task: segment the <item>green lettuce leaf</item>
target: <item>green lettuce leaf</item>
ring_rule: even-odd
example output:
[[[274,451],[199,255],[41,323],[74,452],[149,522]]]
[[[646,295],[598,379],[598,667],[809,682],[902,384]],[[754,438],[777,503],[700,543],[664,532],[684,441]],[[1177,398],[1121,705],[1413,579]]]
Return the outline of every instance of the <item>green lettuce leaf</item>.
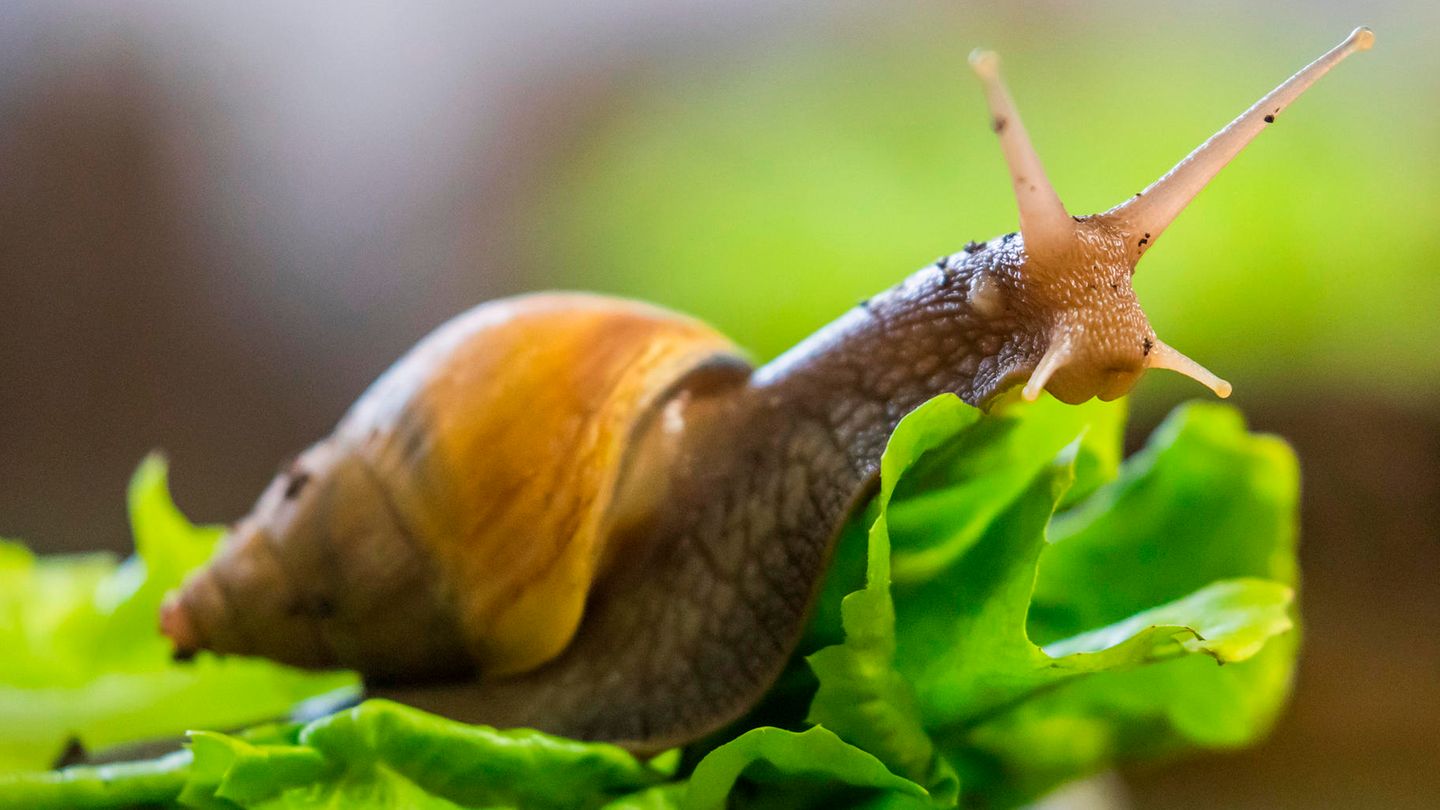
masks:
[[[875,499],[865,558],[865,586],[840,601],[844,642],[820,650],[806,658],[819,683],[806,720],[832,728],[841,737],[874,754],[898,773],[930,787],[939,805],[953,804],[959,793],[959,783],[949,765],[938,757],[925,725],[912,683],[894,668],[896,649],[896,616],[890,592],[892,561],[888,537],[888,515],[897,482],[923,450],[973,428],[979,417],[974,409],[922,407],[927,416],[906,419],[892,437],[881,463],[881,488]],[[928,561],[943,558],[970,529],[962,526],[949,540],[930,546],[923,554]],[[952,504],[968,494],[941,491]]]
[[[14,776],[0,782],[0,808],[118,807],[138,803],[162,803],[214,810],[334,807],[671,809],[702,810],[731,806],[788,808],[857,806],[920,807],[928,794],[922,786],[891,772],[879,759],[818,726],[799,733],[775,728],[755,728],[709,753],[686,780],[677,782],[678,750],[645,762],[612,745],[572,741],[525,729],[504,731],[463,724],[383,700],[369,700],[356,707],[301,725],[277,727],[239,735],[192,731],[188,750],[151,761]]]
[[[192,734],[193,769],[178,801],[185,806],[289,808],[324,806],[367,807],[488,807],[569,808],[595,807],[656,785],[673,776],[674,754],[645,763],[619,748],[604,744],[578,742],[523,729],[502,731],[463,724],[384,700],[369,700],[356,707],[308,723],[289,741],[258,744],[217,733]]]
[[[882,463],[882,483],[867,541],[867,584],[842,602],[845,642],[809,656],[819,684],[809,716],[947,798],[957,769],[967,804],[1012,805],[1121,761],[1164,755],[1184,747],[1240,744],[1261,735],[1286,695],[1294,658],[1293,623],[1295,464],[1283,442],[1247,434],[1233,410],[1199,405],[1180,410],[1121,474],[1058,521],[1054,539],[1045,540],[1051,513],[1064,503],[1080,469],[1091,490],[1112,466],[1086,446],[1089,430],[1023,409],[982,421],[955,398],[939,398],[916,410],[897,428]],[[941,499],[971,507],[951,537],[937,544],[932,503]],[[973,463],[1002,442],[1010,452],[1001,468]],[[901,561],[922,559],[901,579]],[[923,473],[918,489],[911,471]],[[1039,762],[1035,750],[1052,752]],[[988,491],[993,501],[975,504]]]
[[[882,463],[882,500],[898,541],[893,546],[893,573],[896,583],[927,581],[954,563],[1030,484],[1061,450],[1078,440],[1074,481],[1066,495],[1066,504],[1078,501],[1112,478],[1119,470],[1125,410],[1123,402],[1090,402],[1072,407],[1048,398],[1034,403],[1016,404],[982,420],[978,411],[949,396],[921,407],[894,432]]]
[[[4,810],[79,810],[83,808],[108,808],[163,804],[172,801],[185,785],[190,772],[192,758],[189,751],[179,751],[154,760],[85,767],[73,767],[56,771],[10,774],[0,774],[0,807]]]
[[[1194,404],[1176,411],[1155,433],[1146,449],[1128,462],[1120,478],[1082,506],[1056,519],[1037,580],[1030,624],[1032,635],[1050,646],[1094,626],[1112,624],[1155,603],[1173,601],[1217,581],[1270,582],[1271,597],[1298,584],[1295,553],[1298,468],[1291,449],[1275,437],[1249,435],[1235,410],[1212,404]],[[1171,757],[1195,748],[1231,748],[1251,744],[1268,730],[1289,694],[1298,647],[1298,633],[1275,635],[1242,663],[1215,666],[1229,658],[1198,655],[1078,682],[1028,702],[1022,709],[978,725],[967,734],[969,756],[957,766],[1000,796],[1028,796],[1088,763]],[[1275,612],[1255,605],[1257,634],[1281,628]],[[1231,634],[1241,655],[1258,640],[1238,631]],[[1238,592],[1222,599],[1217,608],[1228,609],[1225,599],[1247,599]]]
[[[883,802],[892,807],[904,799],[909,805],[928,796],[925,788],[890,771],[876,756],[850,744],[820,725],[799,733],[770,727],[753,729],[709,753],[695,768],[682,806],[690,810],[720,810],[737,801],[747,807],[800,808],[815,807],[844,807]]]
[[[843,598],[866,585],[870,554],[869,532],[880,516],[879,505],[885,503],[887,529],[900,540],[891,547],[891,575],[897,582],[926,581],[964,552],[1054,456],[1081,436],[1075,464],[1075,479],[1066,500],[1073,503],[1115,477],[1119,468],[1126,410],[1123,401],[1068,406],[1047,397],[1041,401],[999,409],[982,420],[978,410],[956,403],[942,409],[926,406],[927,419],[909,419],[892,435],[879,493],[866,510],[849,522],[843,531],[802,649],[811,651],[843,640],[841,613]]]
[[[152,761],[0,778],[0,807],[94,807],[173,802],[198,808],[413,807],[759,808],[1013,806],[1035,799],[1058,785],[1121,763],[1249,742],[1264,732],[1286,697],[1297,647],[1294,625],[1296,464],[1288,448],[1276,439],[1249,434],[1233,409],[1202,404],[1177,410],[1140,454],[1120,464],[1124,410],[1114,404],[1013,403],[984,418],[954,397],[939,397],[909,415],[896,430],[882,460],[879,494],[845,530],[798,665],[781,681],[788,700],[810,701],[807,721],[792,728],[739,727],[684,774],[679,751],[646,762],[611,746],[461,724],[384,701],[372,701],[308,723],[272,725],[237,734],[191,732],[189,750]],[[152,621],[162,594],[209,554],[216,535],[188,526],[164,493],[163,468],[149,462],[132,490],[139,558],[121,567],[95,557],[37,561],[16,546],[0,547],[0,583],[32,595],[30,603],[0,600],[0,634],[24,653],[0,672],[28,695],[60,682],[74,695],[111,676],[132,678],[102,709],[138,700],[137,717],[217,729],[216,715],[237,693],[285,708],[305,691],[263,693],[295,674],[255,662],[202,659],[189,668],[169,663]],[[172,677],[192,678],[193,703],[172,707],[164,690]],[[255,665],[256,686],[204,668]],[[103,739],[105,711],[90,711],[83,740]],[[36,709],[34,728],[57,711],[54,705]],[[23,739],[0,726],[0,743]]]
[[[164,461],[152,456],[140,466],[130,485],[129,504],[137,555],[119,563],[107,554],[37,558],[17,543],[0,543],[0,649],[7,651],[0,659],[0,773],[48,769],[71,743],[92,750],[126,742],[179,735],[189,728],[235,728],[285,714],[301,700],[340,688],[354,688],[357,682],[351,674],[308,674],[259,660],[201,655],[188,664],[171,661],[169,642],[158,633],[156,618],[163,596],[210,557],[223,531],[217,527],[195,527],[182,516],[169,497]]]

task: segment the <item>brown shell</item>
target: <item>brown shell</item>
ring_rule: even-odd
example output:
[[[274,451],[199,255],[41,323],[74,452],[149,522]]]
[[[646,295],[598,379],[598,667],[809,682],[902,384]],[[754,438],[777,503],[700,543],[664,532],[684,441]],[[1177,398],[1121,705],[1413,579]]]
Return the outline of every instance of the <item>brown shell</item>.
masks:
[[[739,358],[731,341],[695,320],[633,302],[580,294],[541,294],[497,301],[470,310],[437,329],[386,372],[354,405],[331,437],[310,450],[266,492],[250,517],[238,524],[221,555],[168,605],[161,624],[179,647],[261,654],[306,666],[344,665],[399,680],[414,677],[416,667],[447,673],[465,668],[434,664],[454,634],[473,667],[489,677],[529,671],[560,653],[576,632],[591,583],[600,572],[621,482],[638,433],[685,376],[716,362],[732,364]],[[290,610],[293,622],[314,621],[315,633],[285,632],[266,602],[305,606],[320,594],[326,611]],[[434,630],[428,639],[406,638],[446,623],[444,618],[415,622],[419,593],[455,625]],[[255,632],[227,632],[227,624],[248,622],[253,612]],[[318,635],[325,653],[276,647],[300,647]]]

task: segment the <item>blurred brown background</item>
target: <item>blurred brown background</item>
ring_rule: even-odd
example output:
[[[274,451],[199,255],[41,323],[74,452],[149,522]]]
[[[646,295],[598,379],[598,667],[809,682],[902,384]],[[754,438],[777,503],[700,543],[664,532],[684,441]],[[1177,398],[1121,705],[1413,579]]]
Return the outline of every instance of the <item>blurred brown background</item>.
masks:
[[[1251,422],[1295,442],[1305,471],[1303,555],[1307,645],[1296,702],[1271,741],[1258,749],[1129,776],[1135,807],[1440,807],[1440,420],[1435,415],[1436,264],[1434,165],[1440,155],[1435,10],[1418,0],[1253,11],[1244,4],[1112,3],[1080,11],[1069,3],[762,3],[757,0],[439,3],[423,5],[11,2],[0,5],[0,532],[48,552],[129,547],[122,491],[132,467],[153,447],[169,453],[176,500],[196,519],[223,521],[240,515],[283,459],[325,433],[349,402],[399,353],[448,316],[484,299],[531,289],[569,285],[644,296],[694,311],[725,289],[713,318],[765,357],[862,296],[964,242],[1012,229],[1013,205],[962,59],[974,44],[997,46],[1011,63],[1018,98],[1063,195],[1101,209],[1144,183],[1268,87],[1363,21],[1379,32],[1378,49],[1338,72],[1270,143],[1258,144],[1180,224],[1141,299],[1191,339],[1170,341],[1233,379]],[[797,123],[797,146],[847,161],[843,193],[797,181],[761,200],[744,176],[772,172],[791,151],[763,151],[795,122],[819,121],[830,144]],[[939,166],[901,153],[876,173],[914,181],[876,188],[861,148],[878,121],[949,162]],[[798,210],[872,217],[871,203],[901,223],[852,251]],[[1136,441],[1190,388],[1148,379],[1136,403]],[[1299,267],[1284,298],[1245,286],[1246,261]],[[745,246],[748,264],[691,273],[686,250],[713,251],[711,242]],[[740,105],[740,147],[698,138]],[[1177,99],[1136,97],[1143,82],[1175,72]],[[1379,233],[1387,204],[1432,227]],[[1305,218],[1335,210],[1357,217],[1343,230]],[[774,207],[749,230],[738,213],[753,204]],[[1279,196],[1254,224],[1257,186]],[[1363,295],[1325,296],[1353,276]],[[1166,162],[1140,160],[1152,139]],[[1311,176],[1317,190],[1275,187]]]

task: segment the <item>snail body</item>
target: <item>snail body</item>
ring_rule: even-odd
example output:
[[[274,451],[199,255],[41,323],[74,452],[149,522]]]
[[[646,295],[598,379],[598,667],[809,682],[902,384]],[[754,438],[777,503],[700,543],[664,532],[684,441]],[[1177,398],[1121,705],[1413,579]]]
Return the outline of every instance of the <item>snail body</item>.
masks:
[[[1020,230],[943,258],[855,308],[775,360],[755,369],[729,340],[693,319],[634,302],[592,295],[541,294],[482,304],[439,328],[375,382],[328,436],[282,472],[227,537],[221,552],[162,607],[161,626],[178,650],[257,654],[299,666],[356,668],[371,686],[467,721],[519,725],[651,751],[692,741],[739,717],[770,687],[797,645],[841,526],[873,486],[886,439],[903,415],[946,391],[984,408],[1017,384],[1029,400],[1046,390],[1065,402],[1122,397],[1149,368],[1178,369],[1226,396],[1230,386],[1157,339],[1129,284],[1137,261],[1200,188],[1302,91],[1343,57],[1371,45],[1368,29],[1357,32],[1272,92],[1139,195],[1102,214],[1072,218],[1050,186],[989,53],[971,57],[984,86],[1019,202]]]

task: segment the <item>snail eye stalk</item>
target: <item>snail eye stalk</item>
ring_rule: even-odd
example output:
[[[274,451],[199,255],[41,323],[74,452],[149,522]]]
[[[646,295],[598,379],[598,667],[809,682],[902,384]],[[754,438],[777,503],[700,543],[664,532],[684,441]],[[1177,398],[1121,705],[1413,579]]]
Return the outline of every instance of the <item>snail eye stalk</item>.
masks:
[[[1343,41],[1274,89],[1196,149],[1136,197],[1131,198],[1101,215],[1122,225],[1133,233],[1146,233],[1151,244],[1159,236],[1220,170],[1242,151],[1259,133],[1321,77],[1351,54],[1370,49],[1374,41],[1374,34],[1368,27],[1358,27]]]
[[[970,64],[982,83],[992,119],[1011,177],[1018,208],[1020,227],[1027,254],[1042,260],[1063,255],[1076,241],[1075,224],[1050,183],[1011,97],[1000,76],[998,56],[993,52],[977,50],[969,58]]]

